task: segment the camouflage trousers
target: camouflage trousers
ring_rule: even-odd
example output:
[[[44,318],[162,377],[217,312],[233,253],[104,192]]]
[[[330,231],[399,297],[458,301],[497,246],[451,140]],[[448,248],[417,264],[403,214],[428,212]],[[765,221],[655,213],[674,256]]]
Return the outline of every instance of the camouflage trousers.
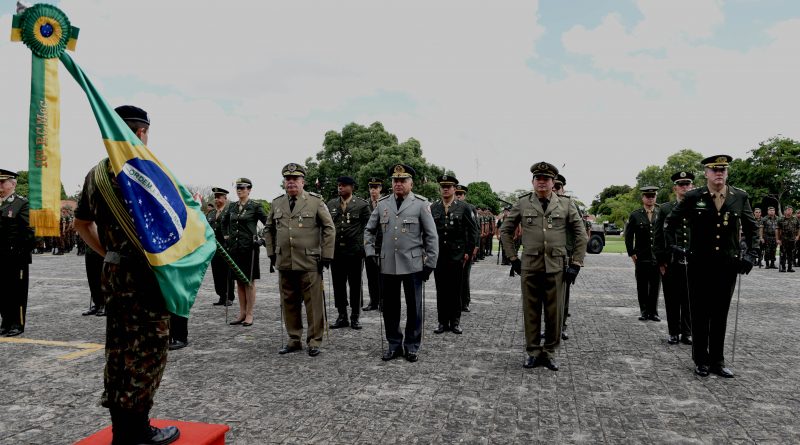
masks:
[[[170,317],[165,307],[162,295],[151,270],[125,271],[119,266],[104,263],[102,281],[107,313],[104,383],[104,390],[101,400],[101,405],[108,408],[117,408],[148,412],[152,406],[155,393],[162,379],[167,359],[170,323]]]

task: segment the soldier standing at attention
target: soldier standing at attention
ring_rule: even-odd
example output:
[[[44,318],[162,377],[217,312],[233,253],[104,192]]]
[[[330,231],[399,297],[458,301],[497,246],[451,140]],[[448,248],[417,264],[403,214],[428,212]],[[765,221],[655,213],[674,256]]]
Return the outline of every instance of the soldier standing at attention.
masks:
[[[380,272],[376,263],[371,261],[366,261],[365,266],[367,278],[370,301],[369,305],[362,308],[363,311],[375,310],[379,308],[380,296]],[[383,181],[379,178],[373,177],[368,180],[369,194],[369,210],[370,214],[374,211],[381,196]],[[376,251],[380,253],[380,245],[376,245]]]
[[[339,197],[328,201],[327,205],[336,228],[335,235],[335,247],[331,270],[335,305],[338,311],[338,319],[330,327],[335,329],[349,326],[358,331],[362,328],[359,319],[361,307],[362,283],[362,275],[364,256],[364,248],[363,235],[365,226],[369,219],[371,212],[367,201],[353,195],[355,180],[347,175],[337,178],[337,185]],[[348,283],[349,285],[349,302],[351,310],[350,322],[348,322],[347,310],[348,304]]]
[[[531,166],[533,192],[521,196],[513,206],[502,228],[502,244],[511,262],[512,271],[521,276],[521,282],[527,358],[523,366],[528,369],[541,365],[553,371],[558,371],[558,365],[553,358],[561,340],[563,301],[563,287],[566,282],[574,283],[584,260],[588,238],[581,218],[575,205],[570,199],[557,196],[553,191],[554,180],[558,174],[558,169],[550,163],[540,162]],[[519,258],[513,247],[513,238],[518,226],[522,226],[523,259]],[[575,240],[574,255],[570,262],[566,254],[567,233],[571,233]],[[545,343],[540,346],[542,309],[545,317]]]
[[[664,224],[667,217],[673,209],[693,187],[694,174],[686,171],[680,171],[671,176],[676,200],[660,205],[659,215],[656,221],[654,250],[659,266],[659,271],[662,276],[665,306],[667,316],[668,334],[667,343],[673,345],[681,342],[688,345],[692,345],[691,332],[691,323],[688,291],[686,261],[685,257],[681,255],[673,255],[672,249],[667,245],[664,233]],[[687,218],[678,222],[679,226],[675,228],[675,244],[683,249],[689,249],[690,236]]]
[[[800,267],[800,240],[799,242],[795,242],[795,251],[794,255],[795,265],[796,267]],[[794,217],[800,224],[800,205],[799,208],[795,209]]]
[[[753,209],[754,216],[760,236],[761,227],[763,223],[762,218],[762,212],[760,208],[757,207]],[[760,245],[758,251],[758,261],[757,266],[762,269],[763,264],[762,262],[764,254],[763,247],[762,249],[763,244],[763,240],[760,240]]]
[[[658,187],[652,186],[641,187],[643,207],[632,212],[625,230],[625,242],[628,255],[634,263],[640,314],[639,320],[645,320],[660,321],[657,311],[658,298],[660,287],[660,276],[653,248],[655,224],[658,214],[658,207],[655,202]]]
[[[302,350],[302,306],[305,305],[308,328],[306,340],[308,355],[313,357],[319,354],[326,322],[322,283],[322,269],[329,267],[334,255],[335,227],[330,213],[321,196],[304,190],[306,169],[299,164],[289,163],[282,170],[285,194],[274,199],[267,219],[265,235],[270,264],[278,270],[281,306],[289,340],[288,344],[280,350],[279,355]]]
[[[775,209],[773,206],[769,206],[767,210],[767,216],[762,218],[759,234],[760,242],[765,245],[761,248],[764,252],[764,260],[766,264],[765,269],[776,269],[775,261],[777,242],[776,236],[777,226],[777,218],[775,213]]]
[[[424,317],[423,282],[428,280],[437,263],[438,255],[438,237],[428,201],[412,192],[415,170],[406,164],[396,164],[390,168],[393,194],[379,200],[378,206],[371,216],[365,230],[365,248],[368,261],[378,262],[381,273],[383,307],[386,335],[389,346],[381,360],[388,361],[404,355],[409,362],[416,362],[421,341]],[[404,289],[407,313],[405,335],[400,330],[400,286]],[[378,236],[383,240],[379,253],[376,249]]]
[[[726,367],[723,352],[727,318],[730,304],[735,287],[737,274],[748,274],[757,260],[758,235],[747,193],[727,184],[728,167],[732,157],[725,155],[717,155],[702,160],[707,186],[689,191],[666,218],[664,227],[666,242],[670,249],[680,257],[685,254],[688,261],[689,296],[691,312],[693,340],[693,358],[696,365],[695,373],[700,376],[708,376],[710,371],[728,379],[735,375]],[[682,229],[684,219],[688,221],[690,238],[688,252],[679,245],[678,231]],[[748,252],[740,256],[740,231]]]
[[[480,242],[480,230],[477,213],[475,207],[466,201],[466,196],[468,192],[468,187],[460,184],[455,185],[455,194],[456,200],[463,202],[472,214],[472,218],[476,224],[472,231],[471,235],[473,239],[472,243],[474,247],[466,264],[462,275],[461,292],[461,296],[462,312],[470,312],[471,295],[470,292],[470,274],[472,266],[475,262]]]
[[[85,179],[76,214],[75,227],[90,248],[104,257],[102,281],[107,318],[105,355],[104,390],[100,403],[111,411],[113,444],[168,444],[178,439],[180,432],[174,425],[159,429],[150,425],[149,416],[155,393],[160,384],[166,364],[170,327],[170,318],[158,282],[143,252],[137,248],[122,228],[105,196],[113,197],[121,203],[124,198],[107,158],[90,170]],[[147,145],[150,122],[146,112],[139,108],[127,105],[114,109],[143,143]]]
[[[795,272],[793,268],[794,262],[794,254],[795,244],[800,236],[800,222],[797,218],[793,216],[793,209],[790,205],[785,207],[783,217],[778,219],[777,230],[776,235],[777,243],[780,247],[780,272]]]
[[[217,251],[211,261],[212,274],[214,283],[215,291],[220,299],[212,305],[221,305],[230,306],[235,298],[233,274],[231,273],[230,268],[221,254]],[[211,208],[206,215],[208,223],[212,227],[217,241],[220,245],[225,246],[225,231],[223,227],[224,213],[227,211],[229,203],[227,198],[228,190],[215,186],[212,190],[214,197],[214,201]]]
[[[462,202],[455,199],[455,187],[458,183],[458,179],[451,175],[443,175],[436,179],[441,188],[441,199],[431,205],[431,211],[436,227],[439,245],[439,255],[435,272],[435,278],[437,294],[438,327],[432,332],[439,334],[448,330],[456,334],[463,334],[460,323],[462,309],[461,294],[462,277],[465,266],[470,260],[471,254],[474,248],[474,240],[472,235],[478,226],[472,216],[472,211]]]
[[[255,280],[260,279],[259,254],[259,248],[263,243],[263,239],[259,238],[257,226],[259,221],[266,224],[267,216],[261,204],[255,202],[249,198],[252,187],[252,181],[247,178],[239,178],[235,180],[238,202],[229,204],[227,211],[223,212],[223,230],[226,234],[225,246],[233,260],[250,281],[249,285],[236,279],[240,313],[238,319],[228,324],[232,325],[253,326],[253,312],[256,295]]]
[[[34,231],[29,225],[29,205],[28,200],[15,193],[18,174],[8,170],[0,169],[0,284],[3,290],[0,299],[0,336],[12,337],[22,334],[24,330],[27,306],[29,275],[29,265],[32,261],[32,252],[34,240]]]
[[[569,309],[571,282],[564,282],[564,302],[562,314],[562,323],[561,340],[568,340],[569,336],[566,331],[567,329],[566,318],[570,316]],[[571,198],[566,193],[564,187],[566,183],[565,177],[559,173],[554,180],[554,184],[553,189],[554,193],[560,197]],[[566,245],[568,262],[571,262],[574,252],[575,240],[571,232],[567,232],[567,241]],[[578,211],[579,215],[583,222],[583,215],[579,208]]]

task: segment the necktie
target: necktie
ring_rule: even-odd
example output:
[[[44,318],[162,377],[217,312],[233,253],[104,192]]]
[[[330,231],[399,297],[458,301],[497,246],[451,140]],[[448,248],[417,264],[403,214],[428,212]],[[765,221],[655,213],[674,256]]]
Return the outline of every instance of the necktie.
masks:
[[[546,211],[549,203],[549,200],[545,198],[539,198],[543,211],[547,212]]]
[[[295,206],[296,198],[292,197],[289,198],[289,203],[290,211],[294,211],[293,210]]]
[[[649,222],[652,222],[653,211],[647,210],[646,211],[647,217]]]
[[[402,197],[398,197],[397,199],[396,197],[396,201],[397,209],[399,210],[402,204],[403,200],[403,198]]]

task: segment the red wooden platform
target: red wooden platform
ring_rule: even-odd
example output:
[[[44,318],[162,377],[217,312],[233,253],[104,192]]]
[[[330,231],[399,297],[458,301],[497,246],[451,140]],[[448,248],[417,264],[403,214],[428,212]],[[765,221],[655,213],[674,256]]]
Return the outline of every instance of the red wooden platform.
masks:
[[[172,444],[176,445],[225,445],[225,435],[230,429],[227,425],[177,421],[173,420],[169,420],[151,419],[151,425],[161,428],[168,426],[176,426],[180,431],[180,438]],[[75,445],[110,445],[112,438],[111,425],[94,434],[75,443]]]

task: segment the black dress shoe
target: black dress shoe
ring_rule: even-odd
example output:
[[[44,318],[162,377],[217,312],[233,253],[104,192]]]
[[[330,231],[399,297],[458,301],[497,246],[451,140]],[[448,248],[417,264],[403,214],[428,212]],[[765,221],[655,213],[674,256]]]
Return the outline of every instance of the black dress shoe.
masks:
[[[794,269],[790,267],[790,268],[787,269],[787,272],[794,273],[795,271]]]
[[[454,324],[451,329],[451,331],[455,334],[459,334],[459,335],[463,333],[463,331],[458,324]]]
[[[349,326],[349,322],[347,316],[348,315],[342,315],[340,314],[337,319],[335,323],[331,324],[330,327],[332,329],[336,329],[340,328],[347,327]]]
[[[244,319],[240,319],[242,320],[236,320],[232,322],[229,323],[229,325],[239,325],[243,323]]]
[[[650,320],[656,322],[660,322],[661,320],[658,314],[650,314],[649,319]]]
[[[320,351],[319,347],[313,346],[315,347],[309,347],[308,350],[308,355],[312,357],[314,357],[320,354],[321,351]]]
[[[358,317],[351,317],[350,326],[352,329],[357,330],[361,330],[362,326],[360,322]]]
[[[549,369],[553,371],[558,371],[559,367],[557,363],[552,359],[548,357],[549,358],[540,358],[539,361],[542,365]]]
[[[228,307],[232,306],[233,302],[233,300],[226,300],[226,303],[223,305]]]
[[[561,339],[564,340],[568,340],[569,338],[569,336],[566,331],[562,330],[561,335]]]
[[[471,312],[470,308],[467,304],[467,306],[462,307],[462,312]]]
[[[444,325],[443,324],[439,324],[435,330],[434,328],[433,332],[436,334],[440,334],[444,332],[449,329]]]
[[[241,324],[242,326],[247,327],[252,326],[253,324],[253,322],[248,322],[242,321]]]
[[[224,301],[221,299],[214,303],[211,304],[215,306],[220,306],[225,304],[225,301]]]
[[[525,361],[523,365],[524,368],[528,368],[528,369],[537,367],[539,364],[535,357],[531,356],[528,356]]]
[[[718,366],[714,366],[710,367],[710,372],[725,378],[732,378],[734,377],[734,373],[729,369],[723,366],[717,365]]]
[[[401,349],[397,349],[399,350],[391,351],[392,350],[387,351],[383,354],[382,359],[384,361],[389,361],[400,357],[404,354],[403,353]]]
[[[647,314],[643,313],[638,317],[638,320],[642,321],[646,321],[649,318]]]
[[[188,341],[184,342],[185,341],[175,340],[171,340],[169,343],[168,349],[171,350],[176,350],[184,348],[188,345]]]
[[[369,306],[366,306],[362,307],[362,311],[369,311],[376,310],[377,308],[377,306],[367,305]]]
[[[5,335],[7,337],[12,337],[17,336],[23,333],[24,329],[18,326],[14,326],[9,329]]]
[[[670,335],[668,338],[667,344],[674,345],[679,343],[679,339],[677,335]]]
[[[101,317],[106,316],[106,311],[104,306],[100,306],[95,314],[95,316]]]
[[[680,339],[680,342],[687,345],[692,345],[693,343],[691,335],[682,335]]]
[[[90,306],[92,307],[88,310],[84,312],[82,312],[82,316],[84,316],[95,315],[98,311],[98,307],[96,306]]]
[[[150,426],[149,436],[142,441],[142,440],[137,441],[137,444],[144,445],[167,445],[177,440],[180,436],[180,432],[176,426],[169,426],[162,428],[158,428]]]
[[[302,350],[302,346],[288,346],[288,345],[283,347],[278,351],[281,355],[298,351]]]
[[[704,365],[697,365],[694,372],[697,376],[706,377],[709,375],[709,370],[708,366]]]
[[[415,352],[409,352],[407,353],[406,353],[405,357],[408,362],[413,362],[411,363],[418,361],[418,354]]]
[[[9,332],[9,328],[0,328],[0,336],[4,336]]]

